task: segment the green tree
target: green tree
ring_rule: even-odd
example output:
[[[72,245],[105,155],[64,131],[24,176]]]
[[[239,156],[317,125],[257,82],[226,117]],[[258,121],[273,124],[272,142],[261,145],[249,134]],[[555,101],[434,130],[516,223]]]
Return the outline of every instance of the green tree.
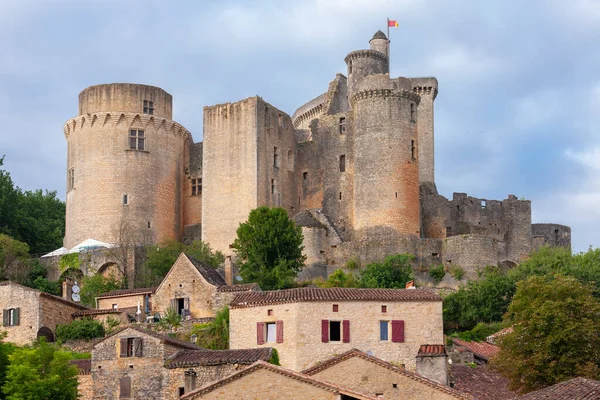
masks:
[[[147,246],[146,251],[146,260],[143,266],[147,273],[140,276],[136,281],[137,286],[151,286],[160,283],[182,252],[215,268],[224,262],[225,258],[223,254],[219,251],[213,251],[207,243],[200,241],[195,241],[188,245],[175,241],[167,241],[158,246]]]
[[[77,396],[77,383],[78,368],[70,363],[71,356],[68,352],[60,351],[56,346],[46,343],[42,338],[30,348],[18,348],[9,356],[10,364],[7,370],[6,381],[2,389],[8,400],[75,400]]]
[[[29,246],[25,243],[17,240],[5,234],[0,234],[0,279],[6,279],[11,278],[20,270],[19,265],[25,262],[29,256]]]
[[[6,332],[2,331],[0,334],[0,400],[7,398],[4,394],[1,389],[6,381],[6,377],[8,366],[10,365],[9,360],[9,356],[17,347],[15,344],[9,343],[3,341],[6,336]]]
[[[271,290],[280,289],[291,286],[295,278],[302,268],[306,257],[302,255],[303,248],[302,244],[303,238],[301,228],[296,226],[283,208],[276,208],[260,207],[251,211],[247,222],[240,224],[237,230],[237,236],[232,246],[237,255],[241,261],[240,270],[241,275],[246,282],[257,282],[263,290]]]
[[[98,321],[91,319],[85,319],[81,320],[74,320],[69,324],[61,324],[56,327],[56,337],[57,341],[64,342],[68,340],[89,340],[95,338],[104,337],[105,333],[104,325]]]
[[[201,347],[216,350],[225,350],[229,349],[229,307],[225,307],[216,314],[214,321],[204,324],[195,325],[191,332],[197,336],[196,344]]]
[[[12,227],[14,227],[17,213],[17,206],[19,194],[15,187],[10,175],[6,170],[0,168],[0,233],[8,234],[12,234]],[[0,158],[0,167],[3,166],[4,160],[4,156]]]
[[[500,339],[501,352],[492,360],[492,366],[501,373],[509,378],[511,389],[523,392],[529,392],[579,376],[600,380],[600,302],[594,297],[592,288],[571,277],[556,275],[555,277],[543,276],[532,276],[520,282],[505,318],[505,324],[513,326],[514,331]]]
[[[83,277],[81,284],[81,292],[80,292],[82,304],[91,307],[95,307],[97,297],[104,293],[122,288],[122,282],[113,275],[106,277],[100,274],[97,274],[90,277]]]
[[[328,276],[326,280],[321,280],[316,283],[321,287],[331,288],[332,287],[342,287],[347,288],[360,287],[360,280],[355,275],[355,274],[349,271],[345,273],[342,268],[337,268],[332,274]]]
[[[367,288],[405,288],[407,282],[413,280],[413,273],[411,263],[413,256],[408,254],[399,254],[386,257],[383,263],[372,263],[367,265],[361,273],[360,280],[360,286]]]

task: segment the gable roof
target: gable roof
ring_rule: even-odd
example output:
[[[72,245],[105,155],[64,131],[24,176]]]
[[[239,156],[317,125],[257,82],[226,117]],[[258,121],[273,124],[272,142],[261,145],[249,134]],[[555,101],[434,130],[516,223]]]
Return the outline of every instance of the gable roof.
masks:
[[[453,338],[452,341],[456,346],[464,347],[466,349],[487,362],[495,356],[500,352],[500,347],[496,345],[486,342],[477,342],[471,341],[471,342],[456,338]]]
[[[155,292],[156,287],[151,287],[149,288],[144,288],[122,289],[114,290],[104,293],[97,297],[98,299],[103,298],[118,297],[134,295],[151,294]]]
[[[261,290],[259,285],[256,283],[248,283],[246,284],[236,284],[232,285],[222,286],[217,289],[218,292],[235,292],[248,291]]]
[[[325,361],[307,369],[301,372],[304,374],[311,376],[330,368],[351,358],[356,357],[360,358],[377,365],[409,378],[453,396],[459,399],[471,399],[472,397],[455,389],[446,386],[417,374],[398,367],[390,363],[373,356],[371,356],[360,350],[354,348],[338,356],[333,357]]]
[[[234,373],[220,380],[204,386],[181,397],[181,399],[193,399],[197,396],[201,396],[223,387],[232,382],[261,369],[267,370],[320,388],[329,392],[352,396],[357,399],[372,400],[376,400],[376,398],[369,395],[348,389],[323,380],[318,379],[262,361],[258,361],[250,366],[240,371]]]
[[[162,281],[156,289],[155,292],[159,291],[167,280],[169,276],[181,260],[187,260],[196,270],[202,277],[205,281],[211,285],[216,287],[227,286],[225,281],[223,277],[216,271],[216,269],[182,252],[178,257],[171,267],[168,272],[165,276]]]
[[[127,326],[116,330],[110,334],[106,336],[94,344],[94,348],[100,343],[128,329],[134,330],[140,333],[159,339],[162,343],[171,345],[179,348],[193,350],[203,350],[203,348],[195,345],[191,343],[172,338],[166,335],[161,334],[136,326]]]
[[[476,365],[475,367],[468,365],[462,365],[450,364],[451,380],[454,384],[454,388],[471,395],[478,399],[495,400],[504,400],[513,399],[515,395],[508,387],[509,380],[496,372],[492,370],[486,365]]]
[[[533,392],[517,397],[520,400],[570,400],[574,399],[581,400],[595,400],[600,399],[600,381],[579,377]]]
[[[48,293],[40,291],[36,289],[31,288],[8,280],[6,281],[1,281],[0,286],[15,286],[31,291],[39,293],[40,297],[44,297],[51,300],[60,302],[82,310],[89,310],[89,308],[77,303],[70,301],[58,296],[52,295]]]
[[[170,369],[175,368],[182,368],[204,366],[211,366],[225,364],[241,364],[248,365],[260,360],[267,361],[271,358],[273,349],[269,347],[264,348],[229,350],[211,350],[207,349],[199,350],[187,350],[176,353],[165,362],[165,367]]]
[[[231,308],[240,308],[276,304],[307,302],[338,301],[381,301],[385,302],[408,301],[442,301],[441,297],[432,291],[421,289],[375,289],[353,288],[319,288],[306,287],[283,290],[258,292],[250,292],[238,294],[230,304]]]

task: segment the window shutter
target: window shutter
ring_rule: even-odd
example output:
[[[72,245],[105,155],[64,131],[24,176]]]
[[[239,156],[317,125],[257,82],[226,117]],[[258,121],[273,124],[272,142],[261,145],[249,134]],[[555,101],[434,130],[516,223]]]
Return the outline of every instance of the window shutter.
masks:
[[[172,309],[177,310],[177,300],[175,299],[171,299],[171,308],[174,308]]]
[[[13,325],[15,325],[15,326],[20,324],[20,308],[16,308],[14,311],[14,321]]]
[[[127,357],[127,348],[128,342],[127,338],[124,338],[120,339],[120,357],[122,358]]]
[[[131,379],[129,376],[125,376],[120,378],[120,398],[130,398],[131,396]]]
[[[276,342],[279,343],[283,343],[284,339],[283,338],[283,321],[276,321]]]
[[[184,300],[184,308],[189,311],[190,307],[190,301],[189,297],[186,297]]]
[[[265,333],[264,331],[265,327],[265,323],[263,322],[258,322],[257,325],[257,344],[260,345],[264,344],[265,340]]]
[[[343,320],[342,324],[343,328],[343,342],[345,343],[349,343],[350,341],[350,321],[348,320]]]
[[[327,343],[329,340],[329,321],[327,320],[322,320],[321,329],[322,337],[322,341],[323,343]]]
[[[136,338],[133,340],[134,352],[134,356],[137,357],[142,357],[142,345],[143,341],[142,338]]]
[[[8,326],[9,322],[9,310],[5,309],[3,311],[3,326]]]
[[[404,321],[397,320],[393,320],[392,322],[391,320],[392,328],[392,342],[401,343],[405,342],[404,341]]]

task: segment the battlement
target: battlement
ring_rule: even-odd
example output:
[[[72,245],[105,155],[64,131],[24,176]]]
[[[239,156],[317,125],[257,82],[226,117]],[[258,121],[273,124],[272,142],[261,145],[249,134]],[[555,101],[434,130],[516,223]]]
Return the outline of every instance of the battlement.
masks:
[[[389,89],[372,89],[360,91],[354,94],[351,99],[351,103],[354,105],[356,102],[373,98],[396,99],[406,99],[414,102],[418,105],[420,101],[420,97],[416,94],[405,90]]]
[[[438,92],[438,80],[434,77],[423,77],[421,78],[411,78],[409,79],[412,85],[412,89],[414,93],[418,94],[419,96],[426,95],[432,95],[434,100],[437,96]]]
[[[347,65],[351,61],[357,59],[366,58],[370,58],[382,61],[387,63],[387,56],[379,51],[373,50],[356,50],[351,52],[346,56],[344,60]]]

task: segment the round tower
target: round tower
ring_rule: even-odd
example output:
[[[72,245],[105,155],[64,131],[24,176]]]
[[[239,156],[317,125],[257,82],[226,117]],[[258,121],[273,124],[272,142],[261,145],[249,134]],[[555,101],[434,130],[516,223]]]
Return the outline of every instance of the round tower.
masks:
[[[79,115],[65,123],[64,131],[68,146],[65,247],[70,248],[89,238],[111,243],[124,240],[140,242],[159,242],[166,239],[180,239],[182,218],[181,203],[183,178],[184,148],[190,135],[184,127],[172,120],[172,96],[160,88],[145,85],[115,83],[92,86],[82,91],[79,96]]]
[[[348,94],[350,100],[360,80],[367,76],[377,74],[389,73],[388,58],[388,41],[383,32],[378,31],[371,40],[371,49],[367,50],[358,50],[350,52],[344,59],[347,65],[348,79]]]
[[[387,58],[389,55],[389,41],[385,34],[380,30],[375,33],[375,34],[369,42],[371,50],[375,50],[383,53]],[[390,71],[385,71],[388,72]]]
[[[391,80],[387,74],[368,77],[362,80],[351,98],[354,126],[354,230],[366,230],[370,234],[381,232],[388,237],[392,233],[404,236],[420,236],[419,177],[418,152],[416,117],[416,110],[420,99],[418,95],[414,94],[409,80],[402,78]]]

